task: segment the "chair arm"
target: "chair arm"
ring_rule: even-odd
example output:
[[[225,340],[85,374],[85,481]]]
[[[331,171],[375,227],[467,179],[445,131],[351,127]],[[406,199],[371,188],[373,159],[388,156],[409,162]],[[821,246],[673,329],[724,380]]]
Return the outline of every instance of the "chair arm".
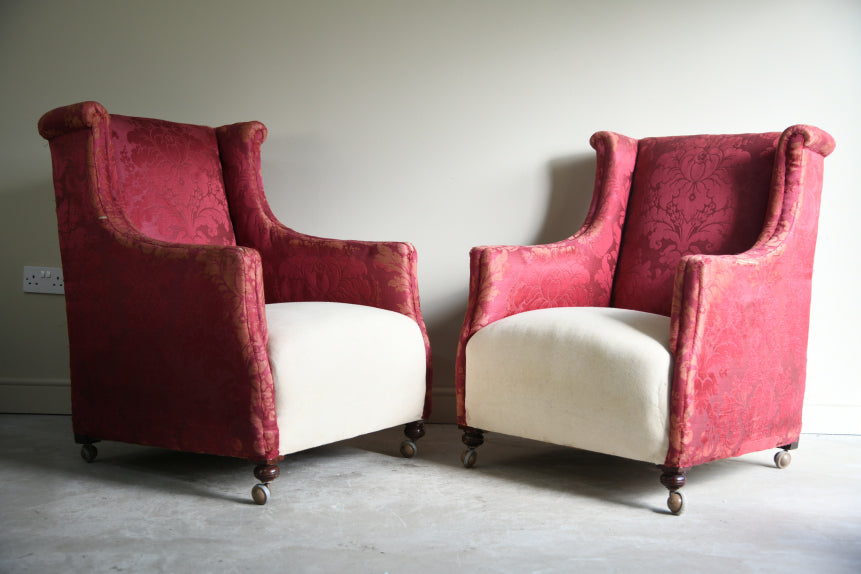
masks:
[[[532,246],[485,246],[473,248],[470,253],[470,295],[463,335],[467,337],[489,323],[513,314],[541,308],[568,306],[605,306],[609,303],[630,184],[636,157],[637,141],[611,132],[598,132],[589,140],[597,153],[596,179],[591,206],[582,228],[568,239],[551,244]]]
[[[302,234],[275,223],[269,230],[266,247],[261,249],[264,263],[264,279],[270,300],[285,301],[329,301],[367,305],[399,312],[416,319],[421,318],[417,277],[417,252],[413,245],[403,242],[375,242],[331,239]]]
[[[421,312],[417,274],[417,252],[412,244],[403,242],[374,242],[330,239],[301,234],[280,224],[273,217],[259,220],[263,224],[256,233],[242,235],[262,253],[263,275],[267,302],[320,301],[347,303],[370,306],[397,312],[408,316],[418,324],[425,344],[427,389],[422,418],[427,419],[431,412],[432,356],[428,332]]]
[[[469,332],[472,333],[495,321],[514,314],[542,308],[574,306],[608,306],[614,266],[608,251],[603,253],[593,247],[593,243],[603,238],[599,235],[585,238],[581,236],[552,244],[532,246],[480,246],[470,250],[470,294],[467,315],[469,319]]]
[[[261,122],[245,122],[216,128],[229,206],[238,243],[254,248],[261,254],[266,298],[268,303],[299,301],[327,301],[366,305],[399,312],[413,319],[419,326],[425,343],[427,368],[427,391],[423,418],[430,416],[432,368],[430,343],[420,307],[417,273],[417,252],[412,244],[404,242],[375,242],[331,239],[301,234],[281,224],[270,208],[263,188],[261,164],[261,146],[267,135],[266,127]]]
[[[257,121],[219,127],[216,131],[224,169],[225,183],[238,242],[258,250],[262,254],[265,289],[268,302],[305,301],[330,301],[367,305],[397,311],[419,320],[421,316],[419,308],[415,248],[407,242],[374,242],[330,239],[301,234],[281,224],[272,212],[263,190],[260,156],[260,149],[268,134],[265,126]]]
[[[125,436],[105,437],[184,450],[263,460],[278,456],[278,434],[274,401],[274,388],[266,351],[267,331],[259,254],[248,248],[170,244],[114,229],[105,221],[103,229],[114,237],[103,237],[89,259],[66,270],[67,297],[73,382],[73,410],[92,414],[78,419],[102,421],[114,416],[118,423],[109,425]]]
[[[609,302],[615,259],[611,251],[595,250],[595,243],[608,239],[603,234],[586,231],[567,240],[552,244],[533,246],[486,246],[473,248],[470,252],[470,277],[468,305],[460,335],[455,366],[458,424],[465,425],[466,345],[474,333],[493,322],[518,313],[542,308],[570,306],[607,306]]]
[[[676,294],[672,311],[670,346],[675,358],[671,401],[670,444],[666,465],[681,468],[795,442],[801,429],[801,412],[804,394],[811,285],[810,267],[795,264],[786,253],[786,243],[761,247],[741,255],[687,256],[682,259],[676,278]]]
[[[464,398],[465,394],[465,348],[469,339],[476,331],[493,322],[514,314],[542,308],[569,306],[609,306],[628,196],[637,152],[637,140],[609,132],[598,132],[592,136],[590,143],[597,153],[595,186],[591,205],[584,224],[576,234],[565,240],[551,244],[532,246],[486,246],[473,248],[470,252],[470,280],[468,305],[460,337],[456,363],[456,382],[459,424],[465,424]]]
[[[769,208],[760,238],[749,251],[735,255],[690,255],[681,259],[676,275],[671,320],[670,348],[675,358],[673,390],[671,398],[670,445],[666,466],[684,467],[795,442],[800,432],[805,376],[813,260],[817,232],[824,157],[834,149],[834,142],[829,134],[810,126],[793,126],[784,131],[778,144]]]

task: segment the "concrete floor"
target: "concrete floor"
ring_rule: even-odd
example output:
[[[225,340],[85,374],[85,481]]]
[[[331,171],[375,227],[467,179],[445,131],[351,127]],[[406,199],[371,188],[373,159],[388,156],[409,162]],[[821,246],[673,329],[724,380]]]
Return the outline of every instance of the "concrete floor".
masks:
[[[468,470],[460,466],[460,434],[454,425],[430,425],[414,460],[399,457],[400,429],[392,429],[294,455],[285,460],[270,503],[262,508],[251,503],[252,467],[245,461],[105,442],[99,444],[99,459],[91,465],[82,461],[73,442],[69,417],[0,414],[0,572],[242,572],[377,573],[722,572],[861,573],[861,437],[804,435],[788,470],[775,469],[770,451],[696,467],[688,474],[686,513],[677,517],[666,514],[666,495],[654,466],[490,433],[475,468]]]

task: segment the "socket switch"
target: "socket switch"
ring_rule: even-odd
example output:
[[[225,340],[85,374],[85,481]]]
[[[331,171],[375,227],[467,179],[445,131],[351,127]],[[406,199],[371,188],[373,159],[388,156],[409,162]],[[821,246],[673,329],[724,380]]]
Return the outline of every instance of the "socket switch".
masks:
[[[25,266],[23,274],[23,291],[33,293],[64,294],[64,281],[62,269],[53,267],[47,267]]]

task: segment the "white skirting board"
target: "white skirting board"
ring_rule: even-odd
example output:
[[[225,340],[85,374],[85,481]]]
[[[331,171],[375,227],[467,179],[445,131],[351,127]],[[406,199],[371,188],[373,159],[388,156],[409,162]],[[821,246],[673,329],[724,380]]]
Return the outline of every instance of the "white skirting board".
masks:
[[[66,414],[71,414],[70,382],[66,380],[35,379],[27,380],[16,380],[2,379],[0,383],[0,413]]]

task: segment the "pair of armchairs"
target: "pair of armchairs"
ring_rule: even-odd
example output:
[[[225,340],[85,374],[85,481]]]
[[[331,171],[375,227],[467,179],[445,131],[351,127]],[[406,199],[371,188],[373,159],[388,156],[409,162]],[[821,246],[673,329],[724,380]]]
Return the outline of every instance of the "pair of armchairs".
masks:
[[[109,114],[95,101],[49,111],[39,122],[40,134],[50,141],[65,284],[71,363],[73,429],[86,461],[94,460],[99,439],[244,458],[256,463],[253,501],[265,505],[281,459],[292,452],[403,424],[402,455],[413,457],[431,407],[431,352],[418,298],[415,249],[409,243],[341,241],[297,233],[277,222],[262,192],[260,151],[267,129],[257,121],[214,128]],[[795,126],[782,133],[633,139],[602,131],[591,138],[599,158],[593,201],[584,227],[565,242],[530,247],[483,247],[472,249],[470,295],[457,357],[458,424],[464,429],[464,466],[473,467],[485,431],[505,433],[659,464],[674,514],[685,506],[680,490],[690,466],[766,448],[793,449],[800,433],[812,264],[824,157],[834,148],[832,138],[814,127]],[[777,466],[789,464],[788,452],[779,451]]]

